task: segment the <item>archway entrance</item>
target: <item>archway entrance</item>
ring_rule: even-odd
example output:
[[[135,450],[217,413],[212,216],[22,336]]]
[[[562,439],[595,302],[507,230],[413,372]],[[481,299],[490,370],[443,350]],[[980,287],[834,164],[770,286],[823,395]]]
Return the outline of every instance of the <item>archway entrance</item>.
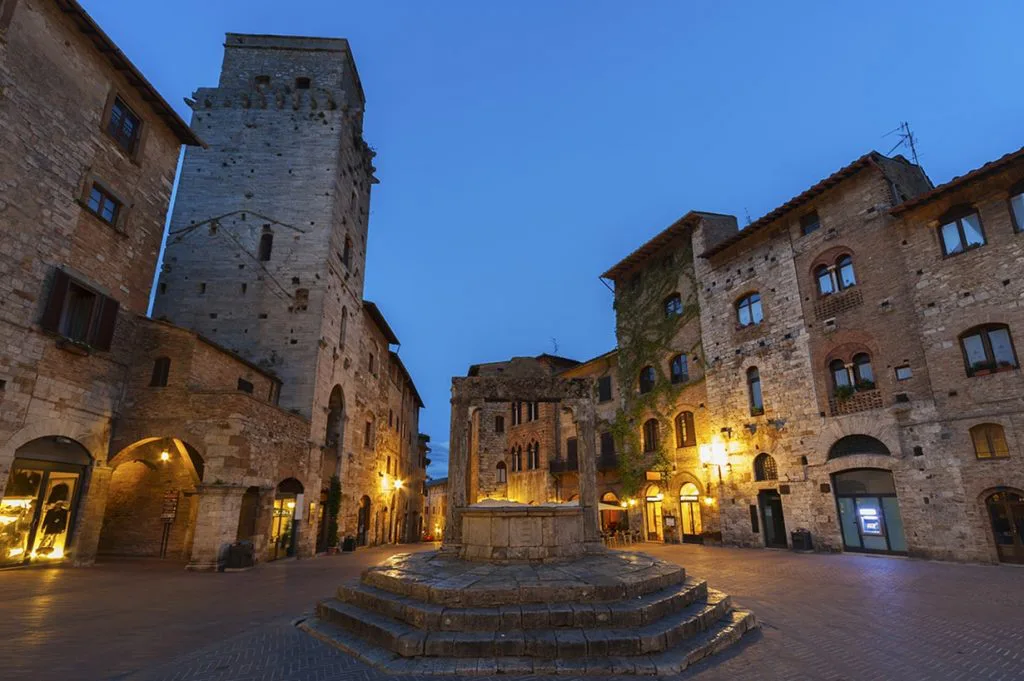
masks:
[[[287,478],[278,485],[274,500],[271,530],[271,560],[294,556],[296,551],[298,528],[296,521],[297,510],[301,507],[302,498],[304,487],[299,481],[293,478]]]
[[[185,559],[190,555],[197,507],[195,491],[204,474],[204,462],[198,451],[184,441],[174,438],[152,438],[139,441],[120,451],[110,462],[114,468],[109,485],[98,549],[101,554],[121,556]]]
[[[891,471],[876,469],[855,469],[834,474],[833,481],[842,536],[845,550],[858,552],[877,553],[906,554],[907,549],[903,525]]]
[[[357,525],[356,544],[359,546],[367,546],[368,538],[371,516],[371,501],[369,497],[365,495],[360,500],[357,517]]]
[[[257,532],[257,524],[259,513],[259,507],[260,493],[259,488],[255,486],[250,486],[243,494],[236,537],[240,541],[252,541]]]
[[[613,535],[620,531],[627,530],[626,514],[617,495],[614,492],[608,491],[601,497],[599,505],[601,528],[602,533],[608,535]]]
[[[50,562],[63,559],[71,541],[83,478],[91,463],[91,456],[82,445],[68,438],[53,436],[33,440],[18,448],[0,504],[0,566],[23,564],[31,561]]]
[[[645,495],[645,515],[646,537],[648,541],[663,541],[664,537],[662,523],[662,510],[663,494],[658,486],[653,484],[648,486]]]
[[[989,515],[994,538],[1000,562],[1024,564],[1024,495],[1016,491],[999,491],[989,496],[986,500],[986,505]]]
[[[700,491],[693,482],[686,482],[680,489],[680,510],[682,542],[687,543],[703,543],[701,510],[700,505]]]

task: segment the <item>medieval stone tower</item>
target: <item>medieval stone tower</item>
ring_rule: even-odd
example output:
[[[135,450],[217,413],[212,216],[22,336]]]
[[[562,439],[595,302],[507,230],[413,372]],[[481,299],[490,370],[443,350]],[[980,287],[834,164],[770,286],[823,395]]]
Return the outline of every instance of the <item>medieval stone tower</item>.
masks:
[[[227,34],[219,86],[196,90],[193,103],[193,128],[208,146],[188,149],[183,163],[153,315],[193,329],[283,379],[279,404],[310,419],[310,443],[324,452],[323,468],[306,482],[307,494],[320,490],[320,472],[325,478],[341,468],[342,452],[359,451],[364,482],[349,481],[342,514],[354,515],[352,496],[361,486],[376,485],[372,448],[365,448],[363,428],[344,428],[369,376],[378,377],[376,363],[387,364],[388,344],[367,320],[363,297],[370,189],[374,183],[373,152],[362,139],[364,97],[348,42],[342,39]],[[382,418],[371,403],[360,404],[359,417]]]

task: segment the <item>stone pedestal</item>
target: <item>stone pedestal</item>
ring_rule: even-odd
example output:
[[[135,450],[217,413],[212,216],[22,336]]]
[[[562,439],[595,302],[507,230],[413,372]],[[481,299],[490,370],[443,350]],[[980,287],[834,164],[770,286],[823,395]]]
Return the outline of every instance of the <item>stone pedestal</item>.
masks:
[[[238,485],[200,485],[197,490],[197,511],[191,557],[186,569],[193,570],[216,570],[224,547],[236,539],[243,494],[246,488]]]
[[[546,562],[576,558],[584,554],[584,513],[580,506],[534,506],[511,504],[502,506],[470,506],[461,512],[462,534],[459,556],[466,560],[497,562]]]

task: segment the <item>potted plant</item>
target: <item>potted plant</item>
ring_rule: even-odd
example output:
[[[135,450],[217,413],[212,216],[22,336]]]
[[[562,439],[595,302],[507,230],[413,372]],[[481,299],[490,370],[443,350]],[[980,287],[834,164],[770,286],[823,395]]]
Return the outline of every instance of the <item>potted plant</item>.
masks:
[[[877,387],[873,380],[868,380],[864,379],[866,380],[861,380],[856,383],[856,390],[860,391],[864,391],[873,390]]]
[[[854,386],[846,385],[836,386],[834,393],[835,398],[840,402],[844,402],[853,396],[856,390]]]

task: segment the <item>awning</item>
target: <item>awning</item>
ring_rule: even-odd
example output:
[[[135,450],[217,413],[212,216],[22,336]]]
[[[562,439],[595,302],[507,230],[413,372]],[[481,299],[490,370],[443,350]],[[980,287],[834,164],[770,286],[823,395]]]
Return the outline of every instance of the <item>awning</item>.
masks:
[[[603,502],[599,502],[599,511],[625,511],[624,507]]]

